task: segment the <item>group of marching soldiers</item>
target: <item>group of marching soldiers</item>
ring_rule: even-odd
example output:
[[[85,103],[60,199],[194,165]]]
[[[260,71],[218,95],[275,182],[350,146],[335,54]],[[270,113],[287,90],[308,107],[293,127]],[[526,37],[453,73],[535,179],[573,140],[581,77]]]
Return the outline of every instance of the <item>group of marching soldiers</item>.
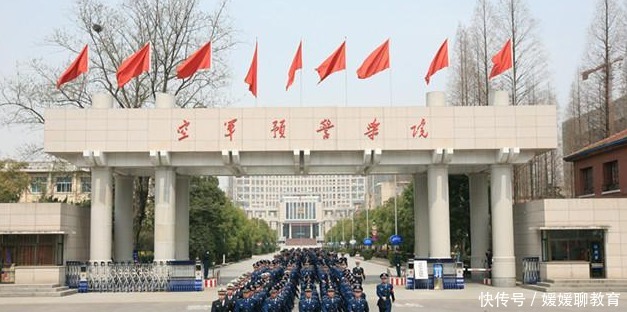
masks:
[[[347,266],[347,258],[339,257],[334,253],[321,249],[291,249],[282,251],[271,260],[261,260],[253,264],[253,271],[249,273],[244,273],[237,279],[230,282],[225,289],[221,287],[218,292],[219,298],[212,303],[212,312],[275,312],[282,312],[293,311],[295,307],[295,298],[299,298],[298,303],[298,312],[369,312],[369,306],[361,284],[366,278],[363,270],[356,261],[356,267],[351,271]],[[392,285],[387,282],[388,275],[384,272],[381,276],[382,283],[377,286],[378,307],[380,311],[391,311],[392,303],[395,299]]]

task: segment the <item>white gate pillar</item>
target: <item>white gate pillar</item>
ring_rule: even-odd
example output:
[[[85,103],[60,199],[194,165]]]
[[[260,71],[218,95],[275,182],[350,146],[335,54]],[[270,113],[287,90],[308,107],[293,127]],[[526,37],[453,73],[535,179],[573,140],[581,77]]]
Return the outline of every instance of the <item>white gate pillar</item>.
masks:
[[[492,212],[492,235],[493,253],[492,276],[492,284],[497,287],[515,287],[515,265],[514,242],[513,217],[512,194],[512,165],[506,164],[491,166],[491,190]]]
[[[175,251],[175,260],[189,260],[189,194],[190,178],[187,176],[177,176],[176,181],[176,214],[175,237],[176,242]]]
[[[482,173],[469,174],[470,211],[470,223],[471,251],[471,268],[485,268],[486,256],[490,243],[490,226],[488,188],[488,182],[487,175]],[[484,272],[472,271],[472,280],[477,282],[482,280],[484,276]]]
[[[133,211],[132,207],[133,199],[133,178],[129,176],[117,175],[115,175],[114,202],[114,259],[117,261],[129,261],[133,260]]]
[[[414,199],[414,235],[415,239],[414,246],[414,253],[417,258],[425,258],[429,257],[429,212],[428,189],[427,185],[428,183],[427,174],[422,173],[413,175]]]

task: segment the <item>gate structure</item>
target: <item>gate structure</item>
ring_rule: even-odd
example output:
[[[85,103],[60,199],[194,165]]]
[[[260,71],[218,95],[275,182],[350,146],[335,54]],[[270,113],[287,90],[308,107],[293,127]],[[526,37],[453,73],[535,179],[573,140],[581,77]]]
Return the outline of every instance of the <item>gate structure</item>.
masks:
[[[527,162],[534,155],[557,148],[557,114],[555,106],[509,106],[507,92],[492,93],[490,106],[447,107],[444,92],[428,92],[426,106],[390,107],[342,107],[226,108],[186,109],[176,108],[174,95],[157,94],[154,109],[116,109],[112,98],[106,94],[93,95],[91,109],[50,109],[45,112],[45,151],[80,167],[89,167],[91,172],[91,202],[90,261],[97,277],[114,269],[105,264],[111,259],[132,261],[132,224],[124,221],[132,219],[132,176],[153,176],[155,181],[155,259],[158,263],[176,260],[188,260],[189,222],[189,175],[226,175],[377,174],[414,174],[416,258],[450,258],[448,174],[466,174],[470,175],[472,256],[473,266],[478,268],[490,246],[489,228],[492,223],[493,285],[511,287],[515,285],[515,266],[512,199],[512,166]],[[144,272],[140,271],[118,273],[118,283],[127,284],[127,276]],[[92,281],[96,287],[104,287],[102,279]],[[112,221],[114,205],[116,223]],[[115,179],[115,195],[112,187]]]

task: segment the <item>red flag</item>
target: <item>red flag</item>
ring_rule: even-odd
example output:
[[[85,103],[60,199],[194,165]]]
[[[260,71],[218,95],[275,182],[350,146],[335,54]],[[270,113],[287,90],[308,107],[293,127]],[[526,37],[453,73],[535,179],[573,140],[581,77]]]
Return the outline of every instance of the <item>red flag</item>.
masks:
[[[345,54],[345,50],[346,41],[344,41],[338,49],[331,55],[321,64],[316,69],[320,77],[319,83],[323,81],[327,77],[331,74],[337,71],[344,70],[346,67]]]
[[[433,60],[432,61],[428,71],[425,77],[426,83],[428,85],[430,81],[430,77],[438,71],[443,68],[448,67],[449,63],[448,62],[448,45],[447,43],[448,39],[446,39],[441,46],[437,52]]]
[[[497,54],[493,56],[492,61],[494,65],[490,73],[489,78],[490,79],[504,72],[512,67],[512,58],[511,39],[509,39],[504,46]]]
[[[186,78],[191,76],[199,70],[202,69],[206,69],[210,68],[211,64],[211,42],[208,42],[203,46],[191,55],[182,63],[177,67],[177,77],[180,79]]]
[[[286,87],[286,91],[287,91],[294,81],[294,78],[296,70],[301,69],[302,69],[302,40],[299,45],[296,53],[294,57],[288,73],[288,79]]]
[[[249,84],[249,90],[256,98],[257,96],[257,48],[258,44],[256,43],[253,57],[252,62],[246,77],[245,78],[245,83]]]
[[[86,44],[78,56],[71,64],[63,73],[58,80],[56,85],[59,89],[63,84],[71,81],[78,77],[80,74],[88,72],[88,46]]]
[[[118,87],[122,88],[127,82],[145,72],[148,72],[150,67],[150,43],[148,42],[140,50],[136,52],[125,60],[122,63],[118,68],[116,75],[118,83]]]
[[[368,78],[379,72],[389,68],[390,67],[389,48],[389,38],[381,45],[370,54],[362,64],[357,71],[358,78],[363,79]]]

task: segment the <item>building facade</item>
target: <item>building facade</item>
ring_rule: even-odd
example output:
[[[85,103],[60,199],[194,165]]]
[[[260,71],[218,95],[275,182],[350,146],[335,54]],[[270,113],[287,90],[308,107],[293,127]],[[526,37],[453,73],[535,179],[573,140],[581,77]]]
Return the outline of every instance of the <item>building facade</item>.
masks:
[[[21,194],[19,202],[24,203],[29,203],[45,201],[55,201],[73,203],[79,204],[88,200],[91,192],[91,179],[89,171],[84,169],[80,169],[74,165],[64,162],[29,162],[26,168],[21,170],[30,176],[30,186]]]
[[[521,264],[524,257],[539,257],[541,267],[541,279],[546,280],[599,278],[618,279],[627,278],[627,216],[623,211],[627,204],[627,129],[591,144],[565,157],[565,161],[572,162],[574,178],[574,199],[552,199],[540,200],[518,205],[514,209],[515,240],[517,263]],[[516,273],[521,277],[522,269]]]
[[[290,244],[324,242],[324,233],[340,220],[351,216],[352,212],[365,204],[367,190],[366,177],[353,175],[309,175],[307,176],[261,176],[231,177],[229,183],[229,194],[233,201],[243,209],[249,218],[259,218],[268,222],[271,228],[277,231],[279,242]]]

